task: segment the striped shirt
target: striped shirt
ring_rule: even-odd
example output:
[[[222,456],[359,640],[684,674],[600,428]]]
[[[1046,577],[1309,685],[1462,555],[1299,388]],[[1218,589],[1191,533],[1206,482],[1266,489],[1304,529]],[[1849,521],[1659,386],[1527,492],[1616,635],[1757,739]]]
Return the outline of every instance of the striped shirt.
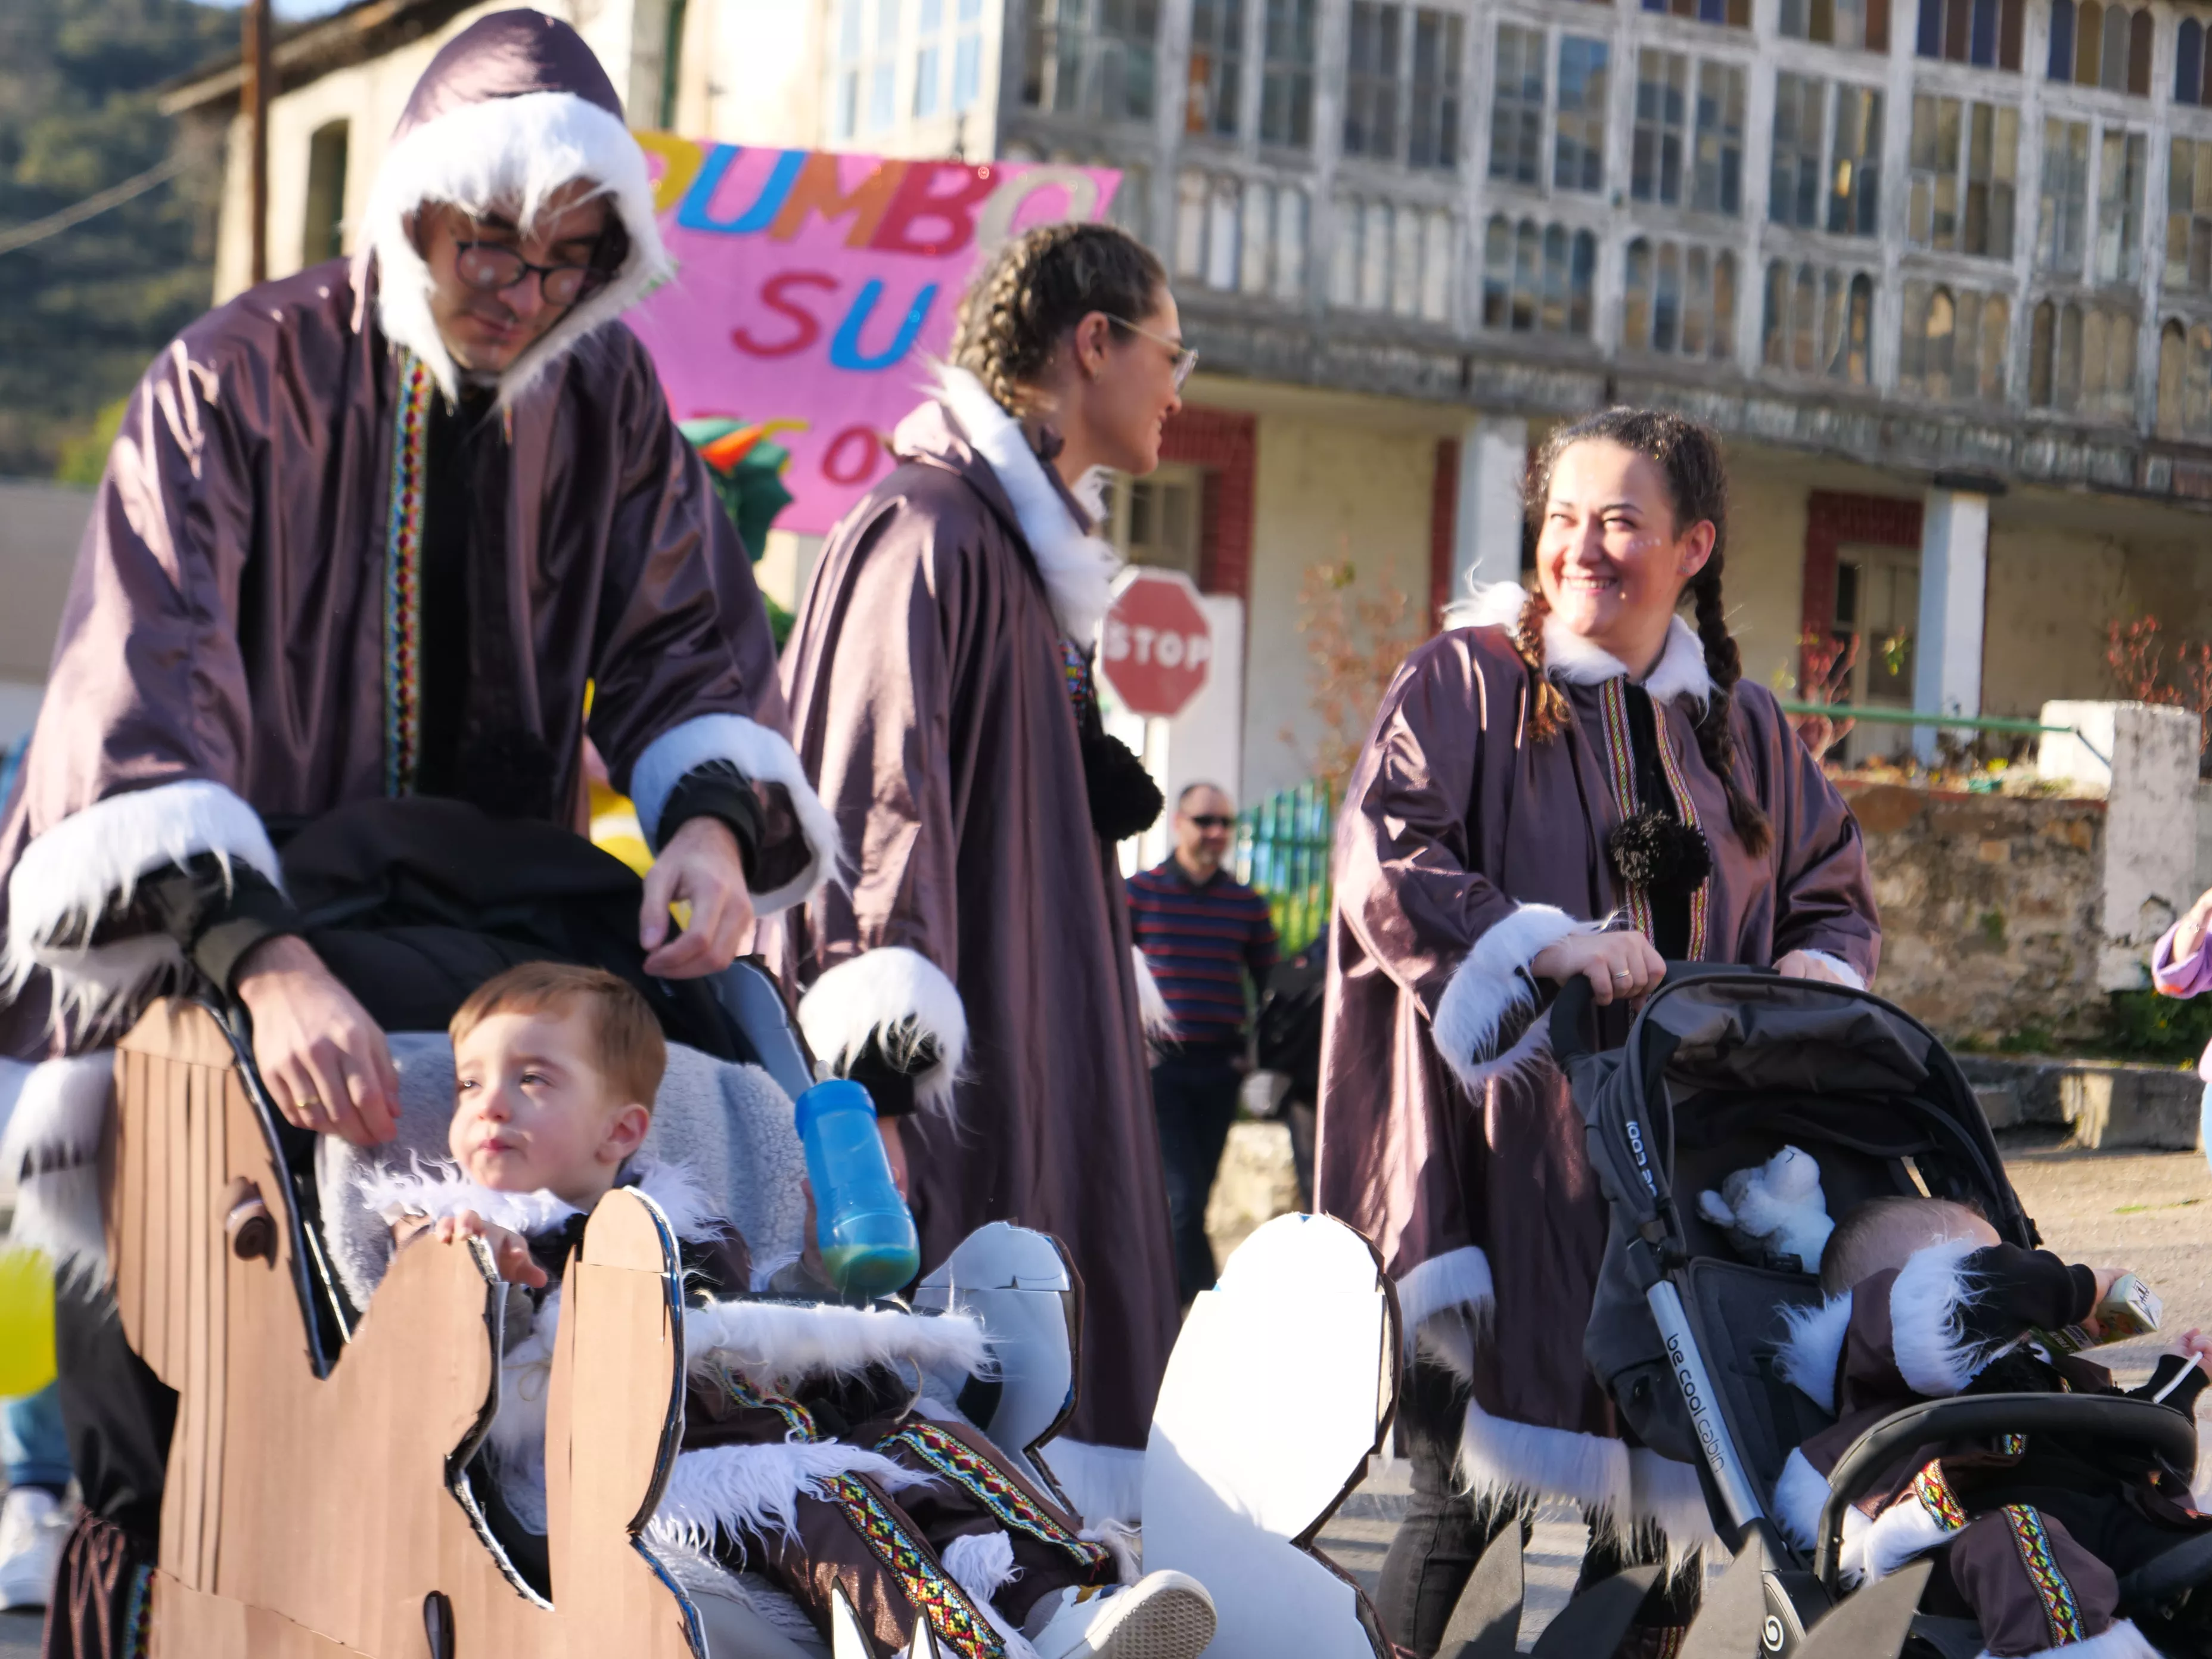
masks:
[[[1257,892],[1221,871],[1202,885],[1194,884],[1172,856],[1158,866],[1129,878],[1127,886],[1134,939],[1176,1023],[1180,1051],[1212,1054],[1242,1048],[1249,1006],[1245,982],[1248,974],[1255,994],[1263,987],[1277,957],[1277,941],[1267,904]]]

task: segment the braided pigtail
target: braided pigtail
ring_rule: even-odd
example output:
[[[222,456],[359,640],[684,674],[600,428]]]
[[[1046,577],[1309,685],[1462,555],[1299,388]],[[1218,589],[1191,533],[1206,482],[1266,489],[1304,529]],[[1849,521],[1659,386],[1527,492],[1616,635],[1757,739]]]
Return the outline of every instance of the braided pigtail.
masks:
[[[1036,228],[1006,243],[962,297],[950,361],[975,374],[996,403],[1018,418],[1031,412],[1036,391],[1063,341],[1084,317],[1096,311],[1135,325],[1156,309],[1166,288],[1166,273],[1156,257],[1127,233],[1109,224],[1065,222]]]
[[[1550,611],[1548,599],[1540,588],[1528,595],[1513,637],[1516,652],[1529,672],[1534,690],[1530,720],[1530,732],[1537,742],[1550,742],[1565,728],[1571,713],[1565,697],[1547,675],[1543,624]]]
[[[1697,728],[1701,757],[1725,787],[1731,823],[1745,848],[1755,857],[1765,854],[1771,842],[1771,823],[1765,811],[1741,786],[1735,769],[1734,737],[1729,717],[1734,688],[1741,677],[1740,650],[1726,625],[1722,599],[1722,552],[1717,544],[1710,560],[1687,586],[1694,600],[1697,629],[1713,687],[1705,712]]]

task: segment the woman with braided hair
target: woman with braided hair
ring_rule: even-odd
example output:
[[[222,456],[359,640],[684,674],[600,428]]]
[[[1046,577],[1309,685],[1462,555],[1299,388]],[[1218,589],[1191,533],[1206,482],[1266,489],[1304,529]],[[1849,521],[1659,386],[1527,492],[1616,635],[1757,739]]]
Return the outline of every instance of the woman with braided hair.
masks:
[[[1490,1540],[1543,1497],[1577,1501],[1592,1525],[1585,1583],[1638,1560],[1675,1559],[1711,1534],[1694,1469],[1626,1443],[1582,1352],[1607,1225],[1566,1081],[1549,1058],[1540,1003],[1570,977],[1587,978],[1614,1040],[1668,959],[1771,965],[1784,974],[1863,986],[1876,968],[1880,932],[1857,825],[1766,691],[1744,681],[1721,598],[1726,537],[1726,471],[1711,432],[1672,413],[1613,408],[1568,425],[1549,439],[1532,470],[1527,501],[1537,534],[1537,586],[1480,588],[1397,672],[1350,782],[1337,833],[1331,974],[1322,1069],[1317,1188],[1321,1206],[1375,1240],[1395,1282],[1413,1359],[1399,1418],[1414,1496],[1384,1570],[1381,1613],[1395,1642],[1418,1656],[1432,1655],[1468,1576]],[[1629,1655],[1670,1654],[1696,1607],[1695,1565],[1655,1585],[1622,1649]]]
[[[1089,1517],[1135,1518],[1150,1413],[1177,1325],[1176,1284],[1130,928],[1114,844],[1150,826],[1162,799],[1139,763],[1103,730],[1091,672],[1117,557],[1097,533],[1097,469],[1149,473],[1191,362],[1159,262],[1126,233],[1102,224],[1060,224],[1031,230],[1001,249],[963,302],[950,368],[893,437],[899,464],[831,532],[803,599],[782,665],[798,751],[838,823],[847,883],[832,883],[787,925],[782,961],[817,1058],[871,1087],[895,1161],[903,1148],[927,1270],[979,1225],[1002,1219],[1054,1234],[1082,1275],[1084,1300],[1075,1414],[1048,1454],[1055,1474]]]

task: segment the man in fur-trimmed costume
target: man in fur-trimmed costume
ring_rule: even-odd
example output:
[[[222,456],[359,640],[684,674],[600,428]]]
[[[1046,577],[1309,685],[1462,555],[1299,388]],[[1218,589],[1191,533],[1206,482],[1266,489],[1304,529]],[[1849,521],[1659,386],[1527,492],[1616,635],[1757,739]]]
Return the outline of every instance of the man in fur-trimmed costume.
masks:
[[[2186,1471],[2166,1471],[2101,1443],[2075,1443],[2040,1433],[1908,1450],[1845,1516],[1841,1565],[1846,1583],[1870,1582],[1929,1552],[1940,1552],[1923,1607],[1932,1613],[1978,1619],[1987,1654],[2001,1659],[2155,1659],[2157,1645],[2196,1654],[2212,1647],[2212,1612],[2198,1591],[2148,1633],[2116,1614],[2118,1577],[2212,1528],[2193,1506]],[[1980,1215],[1949,1201],[1901,1197],[1874,1200],[1848,1214],[1832,1235],[1821,1262],[1822,1305],[1793,1314],[1777,1369],[1838,1420],[1792,1451],[1774,1492],[1774,1519],[1794,1544],[1812,1549],[1835,1464],[1859,1436],[1886,1417],[1923,1401],[1989,1393],[2116,1393],[2109,1371],[2077,1354],[2057,1352],[2038,1334],[2078,1327],[2097,1337],[2096,1308],[2119,1275],[2005,1243]],[[2212,1342],[2192,1330],[2160,1356],[2151,1379],[2131,1397],[2158,1401],[2189,1419],[2207,1380]]]
[[[392,1226],[395,1240],[483,1238],[523,1305],[512,1300],[500,1407],[488,1440],[510,1553],[542,1566],[545,1556],[544,1411],[564,1267],[593,1207],[616,1185],[633,1185],[659,1206],[682,1245],[689,1304],[684,1320],[687,1388],[682,1445],[646,1540],[691,1587],[719,1652],[718,1620],[746,1623],[721,1569],[757,1571],[805,1609],[811,1632],[828,1636],[833,1592],[851,1603],[878,1658],[905,1650],[925,1618],[943,1650],[961,1659],[1195,1659],[1214,1632],[1211,1601],[1193,1579],[1166,1571],[1121,1584],[1115,1547],[1027,1480],[948,1405],[918,1410],[923,1372],[962,1380],[990,1370],[984,1334],[974,1318],[759,1298],[748,1249],[685,1171],[640,1156],[665,1057],[656,1019],[635,990],[604,971],[539,962],[503,973],[471,995],[451,1023],[456,1095],[447,1164],[364,1178],[357,1196]],[[728,1632],[734,1651],[753,1651],[742,1630]]]
[[[252,289],[192,325],[152,365],[130,402],[82,547],[41,714],[0,831],[9,993],[0,1042],[21,1059],[75,1052],[27,1087],[9,1142],[27,1177],[17,1233],[97,1266],[96,1163],[109,1068],[96,1049],[161,990],[202,988],[246,1007],[262,1076],[294,1123],[369,1142],[390,1133],[394,1080],[374,995],[407,988],[412,972],[343,962],[307,939],[321,925],[286,873],[305,825],[325,834],[324,870],[428,873],[410,890],[463,914],[521,872],[482,840],[463,869],[431,821],[512,827],[544,896],[589,890],[588,925],[642,981],[677,982],[726,967],[752,918],[800,899],[828,874],[834,837],[787,741],[771,638],[747,560],[622,313],[668,274],[645,165],[605,72],[568,25],[524,9],[483,16],[446,44],[416,86],[377,174],[356,254]],[[153,1559],[169,1399],[126,1349],[105,1299],[67,1296],[59,1317],[64,1407],[88,1512],[72,1545],[48,1654],[120,1650],[120,1620]],[[659,861],[626,900],[575,824],[586,734],[632,798]],[[370,807],[399,850],[364,848],[357,816]],[[551,908],[501,893],[507,911],[538,918]],[[690,928],[673,933],[669,903],[690,902]]]

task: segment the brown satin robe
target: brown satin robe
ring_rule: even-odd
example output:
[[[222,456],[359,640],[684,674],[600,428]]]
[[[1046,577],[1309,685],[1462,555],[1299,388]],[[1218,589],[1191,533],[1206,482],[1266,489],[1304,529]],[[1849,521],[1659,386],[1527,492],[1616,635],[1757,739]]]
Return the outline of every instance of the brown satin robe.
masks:
[[[914,1204],[927,1270],[982,1224],[1003,1219],[1054,1234],[1070,1251],[1085,1288],[1077,1410],[1066,1431],[1075,1439],[1140,1449],[1178,1320],[1166,1211],[1123,889],[1113,848],[1094,833],[1054,620],[1009,498],[948,413],[933,401],[906,418],[895,437],[902,464],[844,518],[822,551],[783,662],[796,745],[808,775],[838,821],[850,888],[834,884],[785,922],[786,975],[799,987],[860,952],[889,945],[912,948],[953,980],[964,1006],[970,1044],[950,1116],[908,1119]]]
[[[74,812],[125,791],[197,779],[228,787],[266,819],[305,819],[385,792],[385,591],[397,386],[397,361],[375,324],[374,285],[358,294],[342,260],[253,289],[194,323],[149,368],[132,397],[78,556],[40,716],[0,833],[0,876],[11,870],[27,843]],[[518,705],[562,764],[554,793],[562,823],[580,794],[586,682],[596,684],[589,729],[619,790],[650,741],[694,715],[731,712],[781,731],[784,713],[772,641],[745,553],[717,502],[702,463],[675,428],[648,355],[624,324],[591,333],[520,399],[508,417],[504,559],[522,686]],[[43,973],[0,1018],[0,1047],[29,1059],[44,1051],[46,995]]]
[[[1603,848],[1620,818],[1608,780],[1598,685],[1561,684],[1577,719],[1549,744],[1528,732],[1532,681],[1502,628],[1449,631],[1418,649],[1398,671],[1355,769],[1337,827],[1330,967],[1321,1068],[1318,1205],[1371,1237],[1395,1279],[1445,1253],[1473,1246],[1486,1251],[1497,1298],[1492,1336],[1474,1354],[1474,1396],[1488,1414],[1543,1427],[1613,1435],[1613,1412],[1583,1361],[1583,1340],[1606,1236],[1606,1216],[1565,1081],[1547,1056],[1472,1098],[1438,1058],[1429,1025],[1450,975],[1482,934],[1522,903],[1549,903],[1579,919],[1605,917],[1623,902]],[[1745,682],[1733,701],[1737,775],[1774,825],[1770,853],[1753,858],[1729,827],[1722,783],[1702,760],[1686,698],[1663,706],[1661,725],[1714,854],[1706,960],[1767,965],[1795,948],[1828,951],[1872,981],[1880,934],[1857,824],[1765,690]]]

